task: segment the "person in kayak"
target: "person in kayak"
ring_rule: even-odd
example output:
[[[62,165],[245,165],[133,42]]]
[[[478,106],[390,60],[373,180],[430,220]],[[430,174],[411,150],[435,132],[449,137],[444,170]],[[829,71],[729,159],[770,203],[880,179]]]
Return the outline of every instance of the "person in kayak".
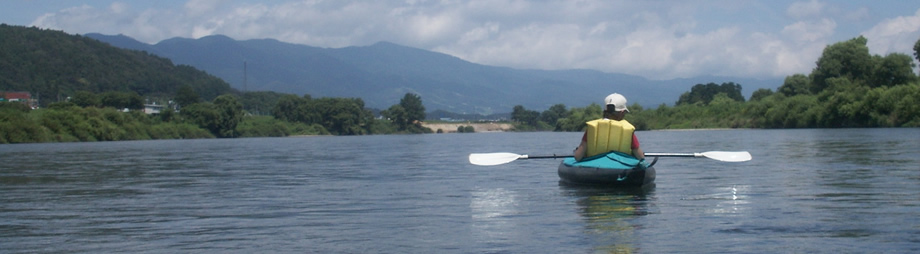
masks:
[[[603,112],[603,118],[587,122],[587,128],[578,147],[574,150],[574,157],[578,161],[598,155],[616,151],[632,155],[641,161],[640,166],[648,166],[644,161],[644,156],[638,140],[634,133],[635,127],[624,119],[625,114],[629,112],[626,105],[628,100],[622,95],[614,92],[605,98],[605,108]]]

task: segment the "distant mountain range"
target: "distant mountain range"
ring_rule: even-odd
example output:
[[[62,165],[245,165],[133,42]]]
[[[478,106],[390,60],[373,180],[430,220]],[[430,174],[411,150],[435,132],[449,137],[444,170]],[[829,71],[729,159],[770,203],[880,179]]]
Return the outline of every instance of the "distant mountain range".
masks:
[[[630,103],[638,103],[648,108],[663,104],[673,105],[680,95],[696,84],[734,82],[742,85],[746,97],[759,88],[778,88],[782,83],[782,79],[763,80],[714,76],[658,81],[637,76],[588,70],[525,70],[476,64],[445,54],[383,42],[367,46],[339,48],[322,48],[281,42],[273,39],[261,39],[240,41],[221,35],[209,36],[198,39],[174,38],[150,45],[122,35],[85,34],[85,36],[122,48],[145,51],[171,60],[176,64],[190,65],[221,78],[237,89],[248,91],[271,91],[301,95],[308,94],[315,98],[324,97],[343,97],[362,98],[367,107],[385,109],[395,104],[408,92],[419,94],[428,111],[443,110],[449,112],[487,114],[510,112],[515,105],[523,105],[526,109],[542,111],[557,103],[572,107],[583,107],[593,103],[600,103],[606,95],[615,92],[626,95]]]

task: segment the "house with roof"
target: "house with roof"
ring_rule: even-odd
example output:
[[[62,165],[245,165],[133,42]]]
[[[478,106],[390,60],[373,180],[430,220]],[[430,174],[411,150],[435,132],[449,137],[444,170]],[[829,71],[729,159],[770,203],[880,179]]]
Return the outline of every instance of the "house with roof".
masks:
[[[160,105],[155,103],[151,104],[145,104],[144,113],[149,114],[160,114],[164,109],[164,105]]]
[[[28,106],[33,109],[38,108],[38,99],[33,99],[30,92],[0,92],[0,101],[5,102],[19,102],[24,104]]]

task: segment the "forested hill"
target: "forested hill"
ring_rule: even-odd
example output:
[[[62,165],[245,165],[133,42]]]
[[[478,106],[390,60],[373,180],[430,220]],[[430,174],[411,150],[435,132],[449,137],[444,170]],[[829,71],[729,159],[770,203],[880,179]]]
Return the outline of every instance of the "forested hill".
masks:
[[[39,97],[40,103],[44,106],[72,95],[77,91],[99,93],[112,91],[127,92],[133,91],[142,96],[171,98],[182,85],[189,85],[202,99],[211,100],[219,95],[233,91],[230,85],[221,79],[190,66],[173,64],[171,60],[139,51],[117,48],[90,38],[58,31],[0,24],[0,91],[24,91],[31,92],[33,97]]]

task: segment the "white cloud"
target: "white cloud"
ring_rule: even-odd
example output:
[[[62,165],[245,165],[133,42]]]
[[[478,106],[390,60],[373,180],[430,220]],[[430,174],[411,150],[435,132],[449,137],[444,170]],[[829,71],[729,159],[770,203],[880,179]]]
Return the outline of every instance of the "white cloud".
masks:
[[[818,17],[821,15],[825,8],[825,4],[820,2],[816,0],[811,0],[807,2],[797,2],[790,5],[787,9],[786,14],[796,19],[802,19]]]
[[[784,27],[781,33],[785,36],[796,41],[812,42],[817,41],[822,41],[832,36],[837,25],[833,20],[827,19],[822,19],[816,22],[800,21]]]
[[[868,10],[860,8],[843,13],[834,10],[836,6],[815,0],[794,3],[784,7],[772,7],[762,3],[750,6],[729,1],[700,2],[662,1],[647,2],[587,0],[572,1],[558,0],[542,1],[494,0],[331,1],[326,0],[244,3],[228,0],[190,0],[175,9],[163,7],[137,9],[118,1],[103,9],[84,5],[40,16],[32,25],[75,33],[124,34],[151,44],[172,37],[199,37],[221,33],[236,39],[272,38],[287,42],[323,47],[343,47],[387,41],[450,54],[476,63],[521,68],[557,69],[583,68],[640,75],[656,80],[701,75],[724,75],[758,77],[776,77],[809,72],[824,46],[830,43],[839,28],[834,16],[852,22],[868,19]],[[908,52],[918,37],[919,14],[890,19],[865,32],[872,50]],[[772,20],[771,26],[752,25],[744,21]],[[745,16],[745,20],[717,20],[727,14],[732,17]]]
[[[627,19],[613,19],[595,23],[578,23],[545,25],[539,24],[507,28],[503,25],[493,25],[491,30],[480,28],[470,30],[460,43],[438,46],[435,50],[454,55],[475,62],[524,68],[558,69],[563,68],[585,68],[641,75],[653,79],[665,79],[703,75],[738,75],[758,77],[775,77],[808,71],[824,45],[820,39],[826,39],[828,33],[833,32],[833,21],[823,21],[811,26],[800,25],[802,32],[813,34],[803,42],[763,33],[753,33],[731,25],[711,31],[694,32],[696,22],[692,15],[683,16],[679,23],[669,19],[670,12],[645,11],[636,13]],[[497,27],[502,27],[497,35]]]
[[[127,5],[127,4],[119,2],[113,2],[109,7],[112,12],[116,14],[123,13],[125,13],[131,7]]]
[[[190,17],[201,16],[209,13],[215,10],[227,1],[217,0],[189,0],[184,6],[185,10]]]
[[[460,39],[457,43],[459,45],[472,45],[489,39],[500,32],[500,25],[492,22],[488,22],[480,26],[475,27],[468,31],[464,32]]]
[[[920,8],[913,16],[904,16],[888,19],[878,24],[867,31],[862,33],[868,40],[868,46],[872,54],[886,55],[890,53],[902,53],[912,55],[914,45],[920,37]]]
[[[461,18],[455,16],[451,13],[439,13],[435,15],[431,15],[419,14],[404,18],[402,24],[411,40],[424,43],[439,39],[454,33],[456,27],[460,25]]]

